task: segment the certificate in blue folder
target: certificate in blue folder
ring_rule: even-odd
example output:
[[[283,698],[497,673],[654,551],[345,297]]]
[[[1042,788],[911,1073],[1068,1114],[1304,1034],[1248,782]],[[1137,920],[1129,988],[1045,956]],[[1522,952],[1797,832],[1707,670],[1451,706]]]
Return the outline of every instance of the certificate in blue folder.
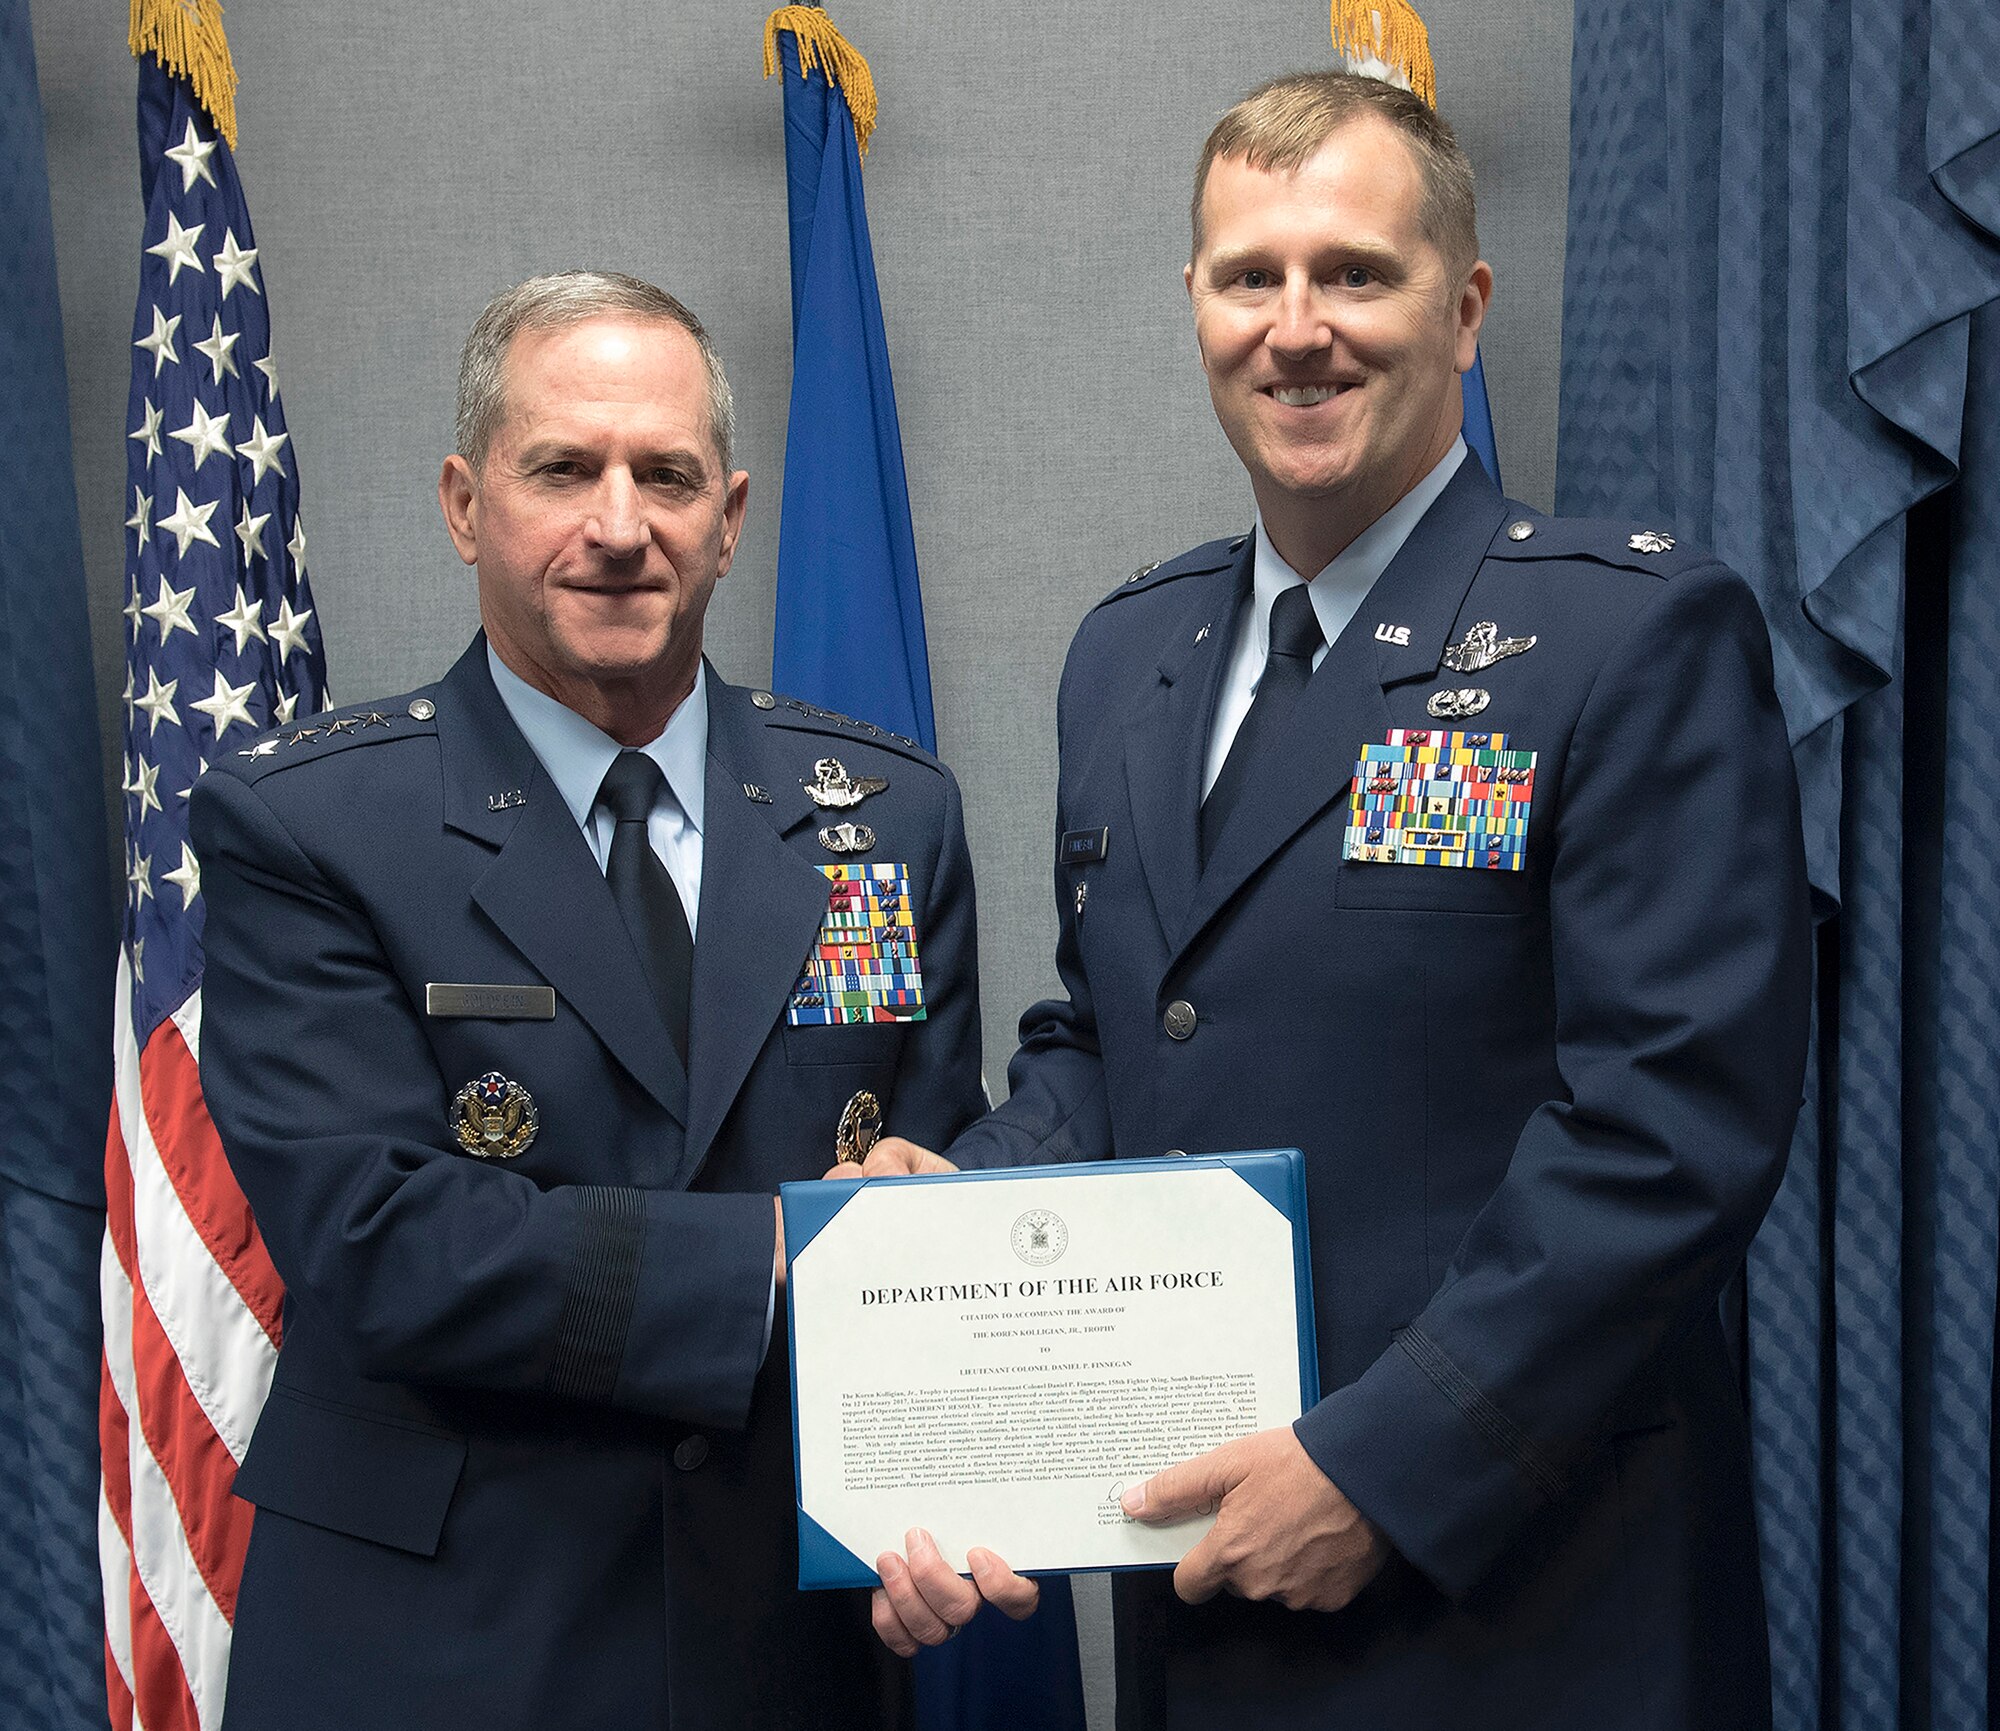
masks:
[[[912,1178],[783,1186],[802,1588],[875,1584],[874,1559],[921,1525],[960,1570],[967,1548],[984,1545],[1028,1573],[1172,1566],[1207,1530],[1213,1515],[1157,1528],[1130,1521],[1118,1504],[1125,1486],[1237,1436],[1291,1421],[1318,1399],[1302,1157],[1296,1149],[1036,1167]]]

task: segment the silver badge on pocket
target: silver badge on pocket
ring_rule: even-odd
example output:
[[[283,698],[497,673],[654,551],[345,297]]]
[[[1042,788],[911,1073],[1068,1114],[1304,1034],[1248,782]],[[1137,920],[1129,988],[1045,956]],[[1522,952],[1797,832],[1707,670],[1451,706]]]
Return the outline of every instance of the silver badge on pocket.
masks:
[[[820,828],[818,835],[819,842],[831,852],[842,855],[870,851],[876,844],[876,834],[868,825],[848,821]]]

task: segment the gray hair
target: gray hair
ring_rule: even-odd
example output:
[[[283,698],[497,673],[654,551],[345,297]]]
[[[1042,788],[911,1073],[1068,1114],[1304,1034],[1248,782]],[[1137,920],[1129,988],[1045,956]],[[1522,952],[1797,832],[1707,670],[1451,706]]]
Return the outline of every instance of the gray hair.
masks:
[[[465,342],[460,363],[456,421],[457,452],[478,471],[505,414],[505,359],[513,339],[524,331],[564,328],[598,317],[622,315],[677,325],[695,341],[707,377],[710,430],[724,474],[729,472],[734,429],[733,398],[719,357],[701,321],[675,297],[641,279],[617,272],[573,271],[532,277],[494,298],[479,316]]]

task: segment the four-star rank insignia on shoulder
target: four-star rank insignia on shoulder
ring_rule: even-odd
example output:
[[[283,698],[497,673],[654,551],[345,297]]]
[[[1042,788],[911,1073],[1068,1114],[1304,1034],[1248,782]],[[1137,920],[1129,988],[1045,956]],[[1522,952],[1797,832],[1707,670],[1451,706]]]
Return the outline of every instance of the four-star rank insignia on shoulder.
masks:
[[[483,1158],[513,1158],[525,1152],[533,1144],[539,1128],[539,1112],[526,1088],[495,1071],[490,1071],[463,1086],[454,1097],[452,1123],[460,1145],[467,1153]]]

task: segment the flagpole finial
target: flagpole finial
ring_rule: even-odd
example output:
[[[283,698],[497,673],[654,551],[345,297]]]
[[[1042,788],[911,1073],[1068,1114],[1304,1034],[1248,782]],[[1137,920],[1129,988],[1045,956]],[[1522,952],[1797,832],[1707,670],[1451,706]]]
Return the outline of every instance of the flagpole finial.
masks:
[[[866,59],[843,38],[820,4],[795,4],[780,7],[767,18],[764,36],[764,74],[767,78],[778,70],[777,36],[783,31],[792,32],[797,42],[801,76],[805,78],[816,65],[823,67],[830,82],[840,87],[853,119],[859,155],[865,159],[877,116],[877,99],[872,76]]]
[[[1334,50],[1348,62],[1350,70],[1405,85],[1434,109],[1436,105],[1435,72],[1426,28],[1409,0],[1330,0],[1330,28]]]
[[[197,99],[233,151],[238,140],[234,98],[238,79],[224,31],[220,0],[131,0],[128,44],[134,57],[150,52],[167,72],[187,79]]]

